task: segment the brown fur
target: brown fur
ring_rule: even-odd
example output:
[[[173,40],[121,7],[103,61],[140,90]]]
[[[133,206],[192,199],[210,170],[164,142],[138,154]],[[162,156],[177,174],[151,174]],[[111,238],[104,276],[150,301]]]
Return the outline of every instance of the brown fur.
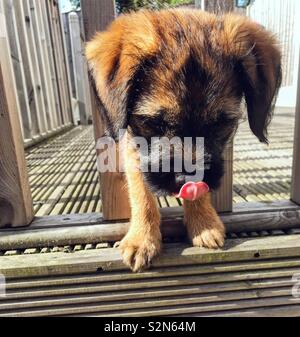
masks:
[[[187,228],[188,235],[190,239],[194,246],[211,248],[215,248],[222,247],[224,243],[225,232],[225,228],[223,224],[217,214],[211,203],[211,198],[210,193],[198,200],[193,202],[189,201],[184,201],[184,209],[185,223]]]
[[[124,263],[131,267],[133,271],[138,271],[145,267],[149,266],[151,259],[160,251],[161,245],[160,220],[160,214],[156,199],[150,191],[144,181],[142,173],[136,170],[139,160],[136,152],[131,146],[126,146],[124,157],[130,159],[125,161],[125,170],[127,179],[131,209],[131,225],[127,234],[120,244],[117,243],[122,252]],[[128,136],[128,141],[130,141],[130,136]]]
[[[208,152],[212,154],[212,166],[204,179],[213,189],[217,188],[223,173],[222,162],[223,150],[226,144],[233,136],[242,115],[240,107],[242,96],[246,101],[250,128],[260,141],[267,142],[267,127],[272,117],[272,109],[281,78],[280,64],[281,57],[275,38],[261,26],[243,17],[232,14],[220,16],[196,10],[182,10],[145,11],[121,16],[104,32],[98,33],[87,46],[86,53],[111,135],[116,138],[117,129],[127,128],[129,136],[165,136],[169,137],[202,136],[208,139]],[[151,190],[172,194],[180,186],[173,184],[164,186],[166,179],[156,175],[147,175],[132,170],[130,166],[138,164],[137,152],[127,148],[124,159],[132,212],[131,227],[120,245],[125,263],[136,272],[149,265],[150,261],[159,251],[161,246],[160,219],[159,210]],[[222,247],[226,230],[211,204],[210,194],[197,201],[184,203],[185,221],[190,239],[194,245],[212,248]],[[169,181],[177,179],[174,174]]]

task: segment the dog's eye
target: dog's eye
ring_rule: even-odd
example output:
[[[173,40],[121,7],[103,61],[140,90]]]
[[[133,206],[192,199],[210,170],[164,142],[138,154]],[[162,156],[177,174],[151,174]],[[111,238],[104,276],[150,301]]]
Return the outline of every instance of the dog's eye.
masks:
[[[167,124],[165,121],[158,119],[155,118],[154,120],[149,120],[145,121],[144,125],[148,130],[150,132],[155,136],[164,136],[167,128]]]
[[[154,116],[139,115],[135,115],[131,123],[134,129],[138,130],[140,134],[150,134],[154,136],[162,136],[165,134],[167,127],[167,123],[159,113],[158,115]]]
[[[209,125],[208,129],[210,133],[214,135],[214,140],[219,143],[222,144],[226,143],[236,131],[238,117],[231,116],[226,113],[227,112],[221,111],[218,115],[218,116],[217,120],[211,122]]]
[[[234,124],[236,122],[236,118],[233,116],[229,116],[226,112],[222,111],[218,114],[218,117],[216,123],[216,124],[225,126],[226,125]]]

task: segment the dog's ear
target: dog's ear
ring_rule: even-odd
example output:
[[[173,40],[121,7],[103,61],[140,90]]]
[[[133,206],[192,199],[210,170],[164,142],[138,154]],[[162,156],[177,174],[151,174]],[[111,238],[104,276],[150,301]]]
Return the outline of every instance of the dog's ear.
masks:
[[[93,39],[87,43],[86,50],[86,54],[91,74],[94,80],[96,90],[102,106],[102,111],[106,120],[109,134],[115,138],[117,138],[119,130],[127,127],[129,110],[128,103],[128,97],[133,78],[143,60],[154,53],[157,46],[153,32],[153,27],[145,12],[140,14],[122,15],[112,23],[106,31],[97,33]]]
[[[243,92],[247,106],[249,124],[252,131],[257,138],[262,142],[267,143],[267,127],[271,120],[275,102],[277,97],[278,90],[281,84],[281,53],[278,47],[278,43],[274,36],[260,25],[243,17],[232,15],[226,15],[224,21],[224,27],[226,44],[225,48],[230,55],[234,57],[239,83]]]

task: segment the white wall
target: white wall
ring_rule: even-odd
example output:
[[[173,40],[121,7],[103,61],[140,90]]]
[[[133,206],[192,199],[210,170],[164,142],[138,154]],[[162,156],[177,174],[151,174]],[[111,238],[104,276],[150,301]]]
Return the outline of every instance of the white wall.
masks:
[[[300,0],[255,0],[248,8],[247,13],[249,17],[263,25],[268,29],[275,33],[279,39],[283,55],[283,84],[280,90],[276,106],[281,107],[295,107],[296,103],[296,97],[299,53],[300,41]]]

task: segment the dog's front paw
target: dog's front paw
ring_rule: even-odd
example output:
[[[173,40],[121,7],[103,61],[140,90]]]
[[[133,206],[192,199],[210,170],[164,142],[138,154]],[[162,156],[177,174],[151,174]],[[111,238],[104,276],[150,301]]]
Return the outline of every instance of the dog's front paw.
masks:
[[[192,239],[193,246],[200,247],[204,247],[212,249],[222,248],[224,244],[225,238],[225,236],[224,232],[219,229],[213,228],[209,229],[203,229],[199,234],[195,235]]]
[[[216,219],[211,222],[209,221],[205,227],[201,221],[201,224],[194,224],[188,227],[193,229],[189,234],[190,239],[193,245],[197,247],[204,247],[212,249],[222,248],[224,244],[225,240],[225,228],[223,224],[220,219]]]
[[[160,252],[161,246],[161,237],[160,233],[156,235],[151,235],[149,234],[143,237],[139,237],[139,235],[132,234],[128,233],[124,238],[118,245],[121,251],[124,263],[132,269],[132,271],[137,272],[149,267],[152,259]]]

